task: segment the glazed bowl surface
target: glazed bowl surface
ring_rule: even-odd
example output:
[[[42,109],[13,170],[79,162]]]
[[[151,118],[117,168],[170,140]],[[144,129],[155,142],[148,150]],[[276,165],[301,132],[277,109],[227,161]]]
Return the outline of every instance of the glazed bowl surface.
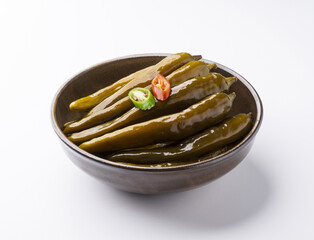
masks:
[[[247,113],[252,112],[253,127],[245,137],[229,150],[218,155],[198,162],[189,163],[178,166],[160,167],[152,167],[136,165],[128,165],[121,163],[117,163],[91,154],[81,149],[76,145],[67,139],[66,135],[62,133],[62,128],[65,123],[82,117],[82,113],[78,112],[70,111],[68,106],[72,101],[84,96],[88,95],[138,70],[154,64],[169,54],[141,54],[123,57],[107,61],[87,69],[67,81],[58,91],[53,99],[51,111],[52,125],[61,142],[63,149],[73,163],[87,173],[121,190],[131,192],[145,194],[157,194],[189,190],[206,184],[224,175],[238,165],[246,156],[251,148],[262,121],[263,113],[263,109],[261,100],[257,93],[250,83],[240,75],[234,71],[216,62],[218,67],[215,71],[220,73],[227,77],[232,76],[236,76],[239,80],[231,86],[230,92],[235,92],[237,96],[234,102],[233,107],[229,115],[234,115],[238,113]],[[209,64],[215,62],[205,59],[200,59]]]

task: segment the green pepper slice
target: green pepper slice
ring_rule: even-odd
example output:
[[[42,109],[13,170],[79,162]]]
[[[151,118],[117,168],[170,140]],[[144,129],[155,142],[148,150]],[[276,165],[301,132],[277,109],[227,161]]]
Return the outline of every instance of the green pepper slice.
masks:
[[[155,100],[152,94],[148,89],[142,88],[135,88],[131,90],[128,95],[130,99],[133,103],[135,107],[140,109],[142,110],[146,110],[150,109],[155,106]]]

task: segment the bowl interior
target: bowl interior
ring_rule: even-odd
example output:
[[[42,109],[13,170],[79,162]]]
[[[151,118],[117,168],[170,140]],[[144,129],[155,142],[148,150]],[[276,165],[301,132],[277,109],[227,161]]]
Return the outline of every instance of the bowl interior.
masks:
[[[85,152],[69,141],[61,131],[65,123],[82,117],[85,113],[70,111],[68,106],[72,101],[90,94],[104,87],[109,85],[123,77],[138,70],[156,63],[167,55],[153,55],[138,55],[116,59],[97,65],[86,70],[71,79],[60,89],[55,98],[52,111],[54,123],[58,129],[57,133],[62,140],[68,145],[80,152]],[[230,92],[235,92],[237,96],[234,102],[233,107],[229,115],[234,115],[240,113],[247,113],[252,112],[253,127],[248,135],[252,135],[257,129],[262,116],[262,106],[259,97],[253,88],[242,76],[222,65],[218,64],[218,69],[216,71],[227,77],[232,76],[236,76],[239,80],[231,86]],[[202,59],[204,61],[208,63],[213,63],[210,61]],[[95,155],[94,160],[100,160]],[[90,158],[91,154],[86,153]]]

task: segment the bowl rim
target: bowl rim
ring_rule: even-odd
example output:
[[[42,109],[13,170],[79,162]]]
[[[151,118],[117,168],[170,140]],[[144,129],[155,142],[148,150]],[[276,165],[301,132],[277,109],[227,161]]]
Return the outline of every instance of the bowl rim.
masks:
[[[104,164],[108,166],[122,168],[130,170],[149,171],[149,172],[172,171],[202,167],[222,162],[232,155],[239,151],[253,140],[260,128],[263,118],[263,104],[256,90],[245,78],[233,70],[219,63],[202,58],[200,60],[208,64],[216,63],[217,67],[237,77],[238,81],[241,81],[248,89],[254,98],[257,110],[256,118],[250,131],[242,140],[230,149],[216,156],[198,162],[198,161],[175,166],[154,167],[137,165],[130,165],[112,161],[96,156],[81,149],[66,137],[58,126],[56,119],[56,103],[63,90],[78,77],[101,66],[112,62],[134,58],[157,57],[165,57],[171,54],[169,53],[146,53],[142,54],[134,54],[111,59],[92,66],[75,75],[65,82],[57,91],[52,101],[51,108],[51,121],[54,131],[62,142],[68,147],[78,154],[83,156],[87,159],[99,164]]]

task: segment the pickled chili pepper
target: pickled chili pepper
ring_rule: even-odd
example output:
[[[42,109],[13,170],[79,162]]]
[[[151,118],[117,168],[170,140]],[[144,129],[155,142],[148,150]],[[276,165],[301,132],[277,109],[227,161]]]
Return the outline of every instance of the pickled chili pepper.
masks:
[[[126,85],[132,81],[138,81],[138,79],[153,78],[157,70],[165,74],[170,74],[171,70],[168,73],[169,67],[174,67],[174,68],[182,66],[186,62],[193,60],[197,60],[201,58],[201,55],[191,56],[186,53],[179,53],[175,54],[166,57],[158,63],[154,65],[147,67],[129,75],[119,80],[111,85],[99,90],[91,95],[78,99],[72,102],[69,106],[70,110],[81,111],[85,111],[90,110],[97,105],[103,101],[107,98],[112,98],[110,97],[119,91]],[[173,58],[175,55],[179,55],[184,63],[179,66],[177,60]]]
[[[88,116],[83,117],[81,120],[69,123],[65,125],[64,133],[71,133],[76,131],[80,131],[92,126],[105,122],[113,118],[121,115],[132,108],[134,106],[130,100],[128,96],[126,96],[118,101],[112,105],[106,108]],[[189,79],[203,75],[207,74],[213,69],[217,68],[216,64],[207,64],[201,61],[190,61],[170,74],[165,77],[170,81],[172,88],[180,84]],[[151,83],[144,88],[151,89]]]
[[[111,95],[119,90],[128,83],[133,80],[145,74],[153,69],[153,66],[149,66],[136,72],[129,75],[117,81],[112,84],[93,93],[89,95],[76,100],[72,102],[69,106],[70,110],[73,111],[86,111],[90,110],[105,99],[111,96]]]
[[[169,81],[161,74],[157,74],[155,78],[152,81],[152,90],[155,97],[157,99],[161,101],[163,101],[167,99],[170,95],[171,91],[171,87]]]
[[[140,147],[163,142],[176,141],[183,139],[207,128],[218,122],[228,114],[231,109],[234,98],[236,94],[234,93],[228,95],[224,93],[219,93],[208,96],[199,102],[180,112],[173,114],[167,115],[144,122],[143,122],[126,127],[90,140],[79,145],[80,148],[91,153],[109,152],[118,151],[124,149]]]
[[[135,107],[142,110],[146,110],[150,109],[155,106],[155,100],[152,94],[148,89],[142,88],[135,88],[131,90],[128,95],[130,99],[133,103]]]
[[[251,128],[252,121],[251,118],[251,113],[247,114],[242,113],[227,119],[223,122],[202,132],[184,140],[182,142],[164,147],[153,149],[128,150],[105,157],[112,161],[135,163],[146,164],[178,162],[191,161],[211,151],[219,149],[244,137]]]
[[[235,76],[227,78],[218,73],[208,73],[208,74],[190,79],[173,88],[170,97],[165,101],[156,101],[155,107],[146,112],[134,107],[130,110],[119,117],[112,120],[87,129],[82,131],[73,133],[68,137],[72,142],[77,143],[87,141],[91,139],[127,126],[165,115],[172,114],[182,110],[196,103],[205,97],[218,92],[226,92],[236,80]],[[127,100],[133,105],[129,99]]]
[[[129,82],[120,89],[101,102],[92,109],[90,111],[87,116],[95,113],[102,110],[118,101],[129,94],[127,93],[132,89],[136,87],[144,87],[150,84],[152,80],[156,75],[156,73],[160,73],[166,75],[170,74],[170,73],[179,68],[188,62],[193,60],[193,56],[187,53],[183,52],[181,53],[173,54],[166,57],[156,64],[153,68],[136,78]]]

